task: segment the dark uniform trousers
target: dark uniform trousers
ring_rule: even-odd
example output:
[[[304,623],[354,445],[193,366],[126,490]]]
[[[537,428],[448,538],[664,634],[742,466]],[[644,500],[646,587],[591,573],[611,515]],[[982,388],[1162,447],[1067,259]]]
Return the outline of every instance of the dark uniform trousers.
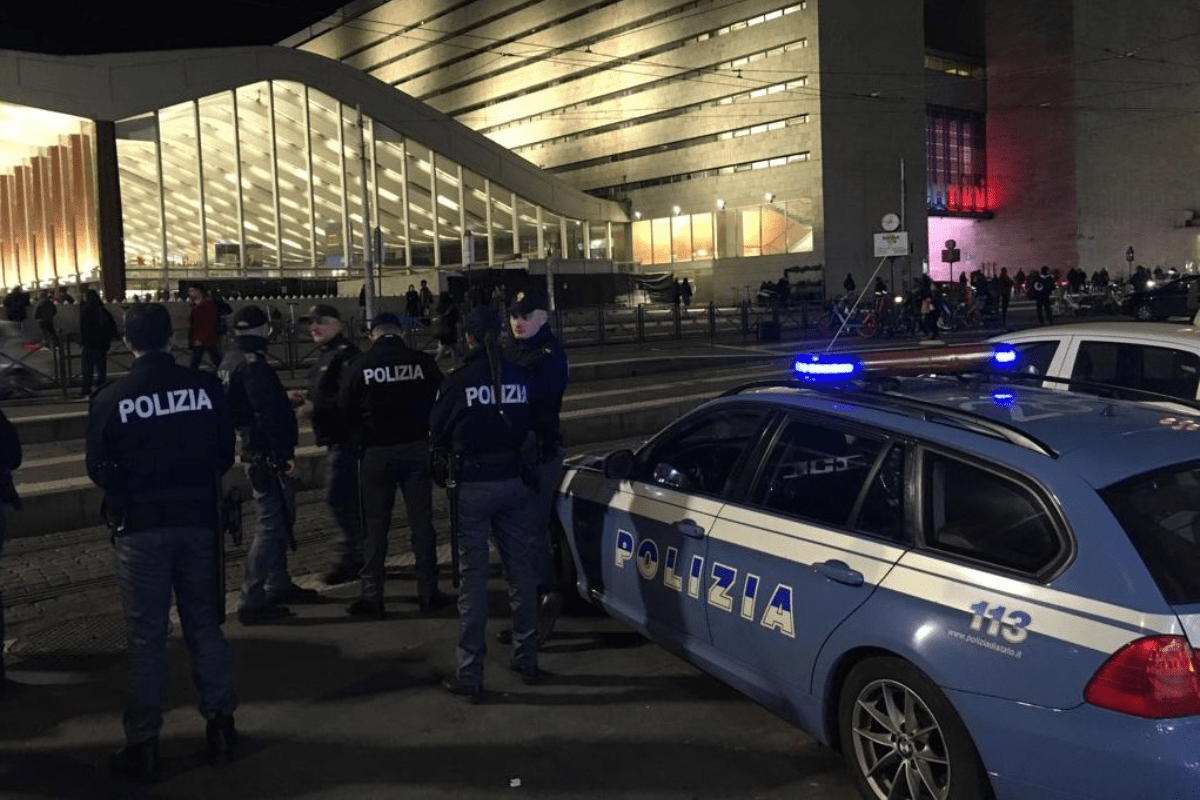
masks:
[[[382,601],[389,531],[398,487],[402,490],[405,502],[414,556],[418,598],[430,600],[437,586],[438,570],[436,551],[436,534],[432,519],[432,481],[429,465],[429,445],[424,439],[400,444],[365,447],[363,452],[360,471],[364,522],[363,565],[361,575],[361,597],[368,602]]]
[[[556,568],[552,556],[550,528],[555,493],[562,479],[565,450],[559,445],[551,455],[538,466],[537,498],[530,514],[531,556],[539,594],[573,588],[559,586]]]
[[[482,683],[486,650],[486,628],[488,617],[489,540],[494,538],[509,584],[509,599],[512,616],[513,663],[523,672],[537,669],[537,643],[536,628],[538,599],[535,575],[531,564],[530,507],[536,500],[536,494],[517,477],[507,479],[483,481],[460,480],[458,491],[460,586],[458,605],[460,620],[460,637],[457,649],[457,677],[464,686],[479,687]]]
[[[325,498],[339,530],[333,545],[338,557],[340,566],[358,569],[363,561],[363,533],[360,504],[359,483],[358,442],[352,441],[328,445],[325,469]]]
[[[130,746],[158,737],[162,724],[165,647],[171,596],[174,591],[184,639],[192,655],[192,675],[200,696],[199,712],[208,720],[219,714],[232,714],[237,704],[231,653],[220,626],[220,611],[225,597],[217,592],[216,531],[200,528],[158,528],[122,534],[115,539],[118,584],[122,595],[128,641],[129,702],[124,713],[124,729]]]
[[[287,555],[288,541],[286,523],[287,506],[294,502],[294,496],[285,495],[284,484],[273,476],[265,491],[254,490],[253,495],[256,502],[256,532],[245,562],[243,580],[239,595],[238,610],[261,609],[270,603],[272,597],[287,590],[292,583],[287,568]],[[286,482],[288,493],[294,493],[294,483],[289,478]]]

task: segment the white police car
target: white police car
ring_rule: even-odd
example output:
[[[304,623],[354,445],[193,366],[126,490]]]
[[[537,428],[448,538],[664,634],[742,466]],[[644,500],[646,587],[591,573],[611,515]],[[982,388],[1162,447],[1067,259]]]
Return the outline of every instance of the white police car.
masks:
[[[865,798],[1179,798],[1200,796],[1200,420],[1149,406],[991,380],[946,376],[885,379],[868,389],[860,382],[835,391],[764,385],[743,387],[690,412],[638,449],[570,460],[556,503],[558,520],[572,552],[579,591],[615,616],[843,752]],[[977,345],[969,352],[945,347],[938,367],[909,355],[891,358],[917,373],[981,355]],[[798,358],[806,374],[862,368],[830,360]]]

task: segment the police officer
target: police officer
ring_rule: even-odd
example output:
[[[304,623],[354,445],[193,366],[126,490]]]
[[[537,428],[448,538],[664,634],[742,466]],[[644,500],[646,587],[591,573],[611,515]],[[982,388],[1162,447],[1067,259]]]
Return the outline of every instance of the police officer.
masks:
[[[238,606],[238,619],[245,625],[275,622],[292,614],[286,603],[316,602],[319,598],[317,591],[296,586],[288,574],[287,559],[294,500],[294,451],[298,438],[298,426],[289,397],[266,355],[270,325],[265,311],[251,304],[238,310],[233,316],[234,346],[225,353],[218,371],[229,399],[235,426],[240,434],[241,454],[256,499],[256,534],[246,559]]]
[[[16,428],[0,410],[0,553],[2,553],[7,531],[7,516],[3,507],[7,504],[19,509],[19,498],[16,492],[12,474],[20,465],[22,460],[22,448]],[[3,657],[3,645],[5,629],[3,613],[2,593],[0,593],[0,699],[6,697],[16,685],[7,679]]]
[[[456,675],[445,679],[443,687],[475,704],[484,700],[483,678],[488,610],[489,539],[495,540],[509,582],[514,652],[510,666],[530,685],[539,679],[536,634],[537,599],[535,579],[530,558],[529,510],[536,499],[521,453],[530,430],[529,389],[525,369],[503,359],[497,341],[501,317],[489,306],[478,306],[467,315],[464,326],[469,350],[461,367],[448,376],[434,406],[429,425],[433,447],[449,451],[454,461],[458,525],[457,544],[460,563],[460,636],[456,654]]]
[[[171,595],[174,591],[185,641],[191,652],[194,679],[200,695],[200,711],[207,720],[208,753],[214,761],[231,756],[238,742],[232,714],[237,704],[231,654],[221,630],[224,596],[218,518],[220,479],[233,463],[234,436],[229,406],[216,377],[177,366],[170,351],[172,328],[167,308],[157,303],[133,305],[125,315],[126,343],[135,360],[127,378],[102,389],[95,399],[88,420],[86,463],[89,476],[104,492],[105,512],[114,531],[114,545],[128,638],[129,699],[123,717],[127,745],[110,759],[111,769],[133,779],[154,780],[158,775],[158,738],[162,723],[161,703],[164,684],[164,652]]]
[[[432,520],[432,482],[429,460],[429,413],[444,376],[431,355],[405,345],[399,318],[390,313],[380,313],[371,321],[372,346],[353,362],[340,389],[339,408],[361,446],[360,480],[365,534],[360,598],[346,609],[352,616],[381,618],[385,615],[383,597],[388,538],[397,487],[403,491],[414,555],[418,605],[424,614],[444,606],[445,598],[439,591],[435,531]]]
[[[331,305],[320,304],[312,307],[308,315],[311,339],[319,346],[319,357],[308,373],[308,392],[295,392],[292,396],[299,418],[310,418],[316,443],[327,448],[325,471],[325,496],[339,531],[334,545],[338,560],[323,579],[330,584],[343,583],[357,578],[363,562],[362,531],[358,479],[358,445],[338,408],[339,387],[350,363],[360,352],[359,348],[344,335],[339,310]]]
[[[521,294],[511,308],[509,321],[513,339],[504,356],[525,368],[529,375],[529,399],[531,410],[531,425],[536,436],[537,476],[535,487],[539,497],[530,512],[531,554],[539,591],[538,640],[540,646],[548,638],[561,611],[563,599],[555,569],[550,536],[550,523],[554,494],[561,480],[564,456],[559,417],[570,370],[566,353],[548,324],[549,314],[546,294],[537,287],[531,287]],[[497,637],[503,644],[511,641],[511,630],[502,630]]]

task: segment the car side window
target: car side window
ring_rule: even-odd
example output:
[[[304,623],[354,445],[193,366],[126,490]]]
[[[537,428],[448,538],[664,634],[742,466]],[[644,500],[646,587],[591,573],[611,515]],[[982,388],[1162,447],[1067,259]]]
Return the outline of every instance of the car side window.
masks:
[[[745,407],[738,408],[722,407],[690,418],[639,455],[638,475],[640,479],[683,491],[722,496],[728,489],[733,471],[744,453],[758,441],[767,413],[765,409]]]
[[[867,488],[859,513],[853,525],[854,529],[861,532],[899,542],[908,539],[905,529],[905,485],[906,479],[905,460],[905,447],[898,443],[888,448],[879,461],[879,465]]]
[[[1154,392],[1181,398],[1195,399],[1200,378],[1200,358],[1194,353],[1174,348],[1115,342],[1083,341],[1079,346],[1071,378]]]
[[[798,519],[831,525],[847,526],[853,509],[873,466],[883,448],[884,441],[832,428],[829,424],[793,419],[787,421],[770,451],[752,495],[752,503]]]
[[[1040,376],[1048,374],[1051,364],[1060,344],[1060,340],[1046,340],[1048,341],[1025,342],[1017,343],[1013,345],[1019,356],[1018,361],[1021,370],[1027,374]]]
[[[1028,572],[1037,572],[1055,560],[1063,547],[1047,508],[1034,492],[1009,477],[937,453],[927,453],[924,460],[924,536],[928,546],[1003,567]]]

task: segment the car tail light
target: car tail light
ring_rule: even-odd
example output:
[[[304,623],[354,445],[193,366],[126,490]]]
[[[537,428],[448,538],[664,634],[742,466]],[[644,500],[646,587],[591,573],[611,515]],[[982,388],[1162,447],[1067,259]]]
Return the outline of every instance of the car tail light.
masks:
[[[1200,715],[1200,659],[1183,636],[1160,635],[1139,639],[1125,646],[1106,661],[1093,677],[1085,690],[1085,700],[1093,705],[1136,716],[1158,719]]]

